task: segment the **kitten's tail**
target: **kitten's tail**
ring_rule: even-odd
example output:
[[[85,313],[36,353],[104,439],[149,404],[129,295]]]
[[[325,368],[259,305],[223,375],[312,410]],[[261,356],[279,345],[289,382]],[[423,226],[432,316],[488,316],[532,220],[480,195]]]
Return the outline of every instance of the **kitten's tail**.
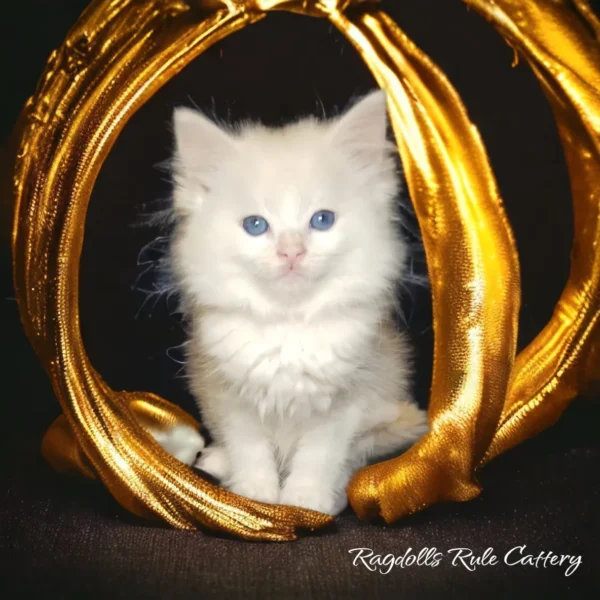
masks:
[[[407,402],[398,418],[392,422],[384,424],[363,434],[357,441],[356,451],[362,457],[364,462],[370,462],[388,456],[413,444],[428,431],[427,412],[418,408],[416,404]]]

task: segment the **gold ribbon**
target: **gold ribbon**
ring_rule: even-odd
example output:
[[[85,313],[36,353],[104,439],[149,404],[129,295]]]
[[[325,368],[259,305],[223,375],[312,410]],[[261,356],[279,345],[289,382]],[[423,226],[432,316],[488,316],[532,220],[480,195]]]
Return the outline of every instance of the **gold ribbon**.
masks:
[[[483,144],[459,97],[444,75],[385,14],[368,12],[351,21],[340,17],[335,23],[345,31],[379,82],[390,94],[390,115],[423,238],[433,299],[435,341],[433,378],[429,406],[430,431],[403,456],[363,469],[352,480],[348,494],[355,512],[364,517],[380,513],[388,522],[440,500],[468,500],[479,493],[473,470],[487,449],[494,434],[506,394],[506,388],[515,353],[520,294],[517,253]]]
[[[599,121],[600,111],[600,49],[581,17],[590,18],[593,14],[585,2],[578,2],[579,16],[574,13],[567,2],[464,0],[490,19],[512,46],[526,56],[543,85],[555,112],[571,176],[575,214],[575,241],[570,278],[549,324],[515,361],[506,398],[501,398],[498,387],[504,383],[514,347],[515,320],[503,334],[498,314],[476,315],[474,299],[467,294],[469,282],[485,296],[488,311],[497,302],[517,316],[514,277],[510,270],[512,248],[497,237],[500,230],[491,228],[494,206],[486,203],[485,180],[492,198],[497,192],[474,126],[469,130],[462,104],[445,79],[386,17],[366,15],[357,23],[355,38],[360,51],[383,58],[390,42],[394,50],[378,80],[386,88],[401,80],[405,96],[392,95],[400,107],[392,117],[423,235],[432,285],[434,305],[435,355],[430,414],[431,432],[408,452],[395,460],[368,467],[355,476],[348,491],[353,507],[362,517],[379,513],[389,522],[442,500],[466,500],[480,492],[474,479],[475,469],[497,455],[554,424],[569,403],[591,380],[598,378],[598,358],[600,291],[599,213],[600,203]],[[468,264],[467,278],[451,271],[458,260],[440,246],[444,242],[456,250],[462,244],[460,257],[475,256]],[[483,353],[460,350],[472,346],[473,322],[491,337],[479,346]],[[416,153],[410,142],[424,147],[432,161],[444,157],[445,163],[428,172],[423,168],[424,153]],[[440,213],[440,207],[449,201],[465,218]],[[411,112],[425,111],[426,115],[418,129],[409,129],[417,120]],[[471,242],[459,240],[459,223],[466,227]],[[485,214],[462,210],[469,201]],[[435,235],[436,230],[449,233],[447,239]],[[488,428],[493,421],[498,422],[495,433]],[[477,250],[490,260],[485,266]],[[597,20],[589,22],[598,34]],[[485,391],[486,376],[492,391]],[[481,188],[475,184],[483,173]],[[478,383],[469,387],[469,378]],[[503,402],[501,418],[496,419]],[[464,184],[456,186],[462,175]]]
[[[14,186],[16,209],[13,237],[15,284],[24,327],[52,381],[64,414],[47,432],[43,452],[57,469],[74,468],[90,476],[98,476],[121,504],[136,514],[157,517],[178,528],[210,527],[249,539],[294,540],[296,527],[313,529],[329,523],[332,518],[302,509],[261,504],[240,497],[204,481],[166,453],[147,434],[143,426],[168,427],[177,422],[194,423],[182,410],[151,394],[112,391],[90,365],[79,332],[78,271],[87,202],[100,167],[128,118],[169,79],[214,42],[278,9],[329,18],[352,42],[390,97],[390,113],[424,239],[434,301],[435,356],[430,408],[431,432],[405,455],[358,472],[349,486],[350,501],[360,516],[381,513],[388,522],[441,500],[466,500],[480,493],[474,474],[478,465],[551,424],[594,373],[598,355],[598,192],[600,181],[598,137],[600,79],[597,42],[598,22],[584,0],[565,1],[464,0],[489,19],[530,62],[553,104],[572,177],[576,233],[571,274],[552,321],[513,365],[519,300],[517,255],[484,147],[457,94],[443,74],[371,0],[95,0],[83,14],[59,50],[52,55],[34,96],[27,104],[18,127],[19,150],[15,163]]]
[[[600,378],[599,344],[600,340],[600,147],[600,23],[585,0],[576,0],[577,13],[572,9],[569,1],[551,2],[526,2],[466,0],[472,6],[492,23],[512,46],[526,57],[540,82],[554,112],[570,175],[574,216],[574,241],[572,250],[570,276],[549,323],[530,345],[518,355],[511,378],[508,394],[498,428],[482,464],[554,424],[572,399],[585,389],[586,385]]]

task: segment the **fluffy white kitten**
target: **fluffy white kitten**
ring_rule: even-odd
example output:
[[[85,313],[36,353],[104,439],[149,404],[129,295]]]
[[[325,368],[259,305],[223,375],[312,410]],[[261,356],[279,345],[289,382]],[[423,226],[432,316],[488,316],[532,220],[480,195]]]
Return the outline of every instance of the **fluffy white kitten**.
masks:
[[[409,354],[404,336],[390,322],[396,286],[403,273],[406,248],[396,229],[398,180],[387,137],[386,98],[382,91],[367,96],[341,117],[331,121],[303,120],[279,129],[247,124],[235,131],[226,131],[195,111],[181,107],[174,114],[176,146],[174,207],[177,217],[171,252],[171,262],[192,329],[187,356],[187,375],[214,443],[204,450],[196,466],[219,478],[231,491],[263,502],[289,504],[337,515],[347,504],[345,488],[353,472],[370,461],[413,443],[426,429],[426,416],[411,400]]]

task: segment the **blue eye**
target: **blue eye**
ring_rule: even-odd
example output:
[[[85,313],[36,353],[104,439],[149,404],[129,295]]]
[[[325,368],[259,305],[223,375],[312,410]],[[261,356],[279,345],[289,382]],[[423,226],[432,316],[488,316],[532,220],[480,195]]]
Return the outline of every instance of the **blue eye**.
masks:
[[[313,229],[322,230],[326,230],[330,229],[333,225],[335,221],[335,215],[332,211],[326,210],[315,212],[310,221],[310,225]]]
[[[257,216],[249,216],[243,220],[243,227],[247,233],[253,236],[258,236],[262,235],[268,231],[269,227],[268,223],[263,217]]]

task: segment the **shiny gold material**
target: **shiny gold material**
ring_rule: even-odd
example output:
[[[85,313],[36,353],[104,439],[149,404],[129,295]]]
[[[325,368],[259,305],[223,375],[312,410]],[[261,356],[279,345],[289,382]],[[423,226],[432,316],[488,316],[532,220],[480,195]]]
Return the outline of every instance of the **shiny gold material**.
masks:
[[[600,169],[598,134],[600,111],[599,47],[591,35],[599,26],[585,0],[464,0],[492,21],[502,34],[529,60],[553,103],[573,180],[576,232],[571,276],[551,323],[518,359],[512,372],[520,294],[516,250],[483,145],[455,90],[439,70],[371,0],[95,0],[84,13],[59,50],[52,55],[35,94],[26,106],[20,124],[20,147],[15,166],[16,213],[13,238],[15,285],[24,326],[49,375],[64,412],[44,437],[44,454],[57,469],[75,469],[89,476],[98,476],[122,505],[137,514],[157,517],[179,528],[210,527],[249,539],[294,540],[296,527],[315,529],[331,521],[330,517],[300,509],[255,503],[205,482],[165,452],[146,434],[144,427],[194,421],[175,406],[151,394],[112,391],[90,365],[79,333],[78,272],[87,204],[99,168],[129,117],[163,84],[210,45],[276,9],[329,18],[352,42],[389,96],[390,114],[424,238],[434,300],[435,357],[430,409],[431,432],[402,457],[357,472],[348,490],[351,503],[361,517],[381,513],[388,522],[441,500],[466,500],[480,493],[474,474],[478,465],[551,424],[594,371],[598,356],[599,253],[598,249]]]
[[[430,431],[402,457],[362,469],[352,480],[348,495],[355,511],[363,517],[380,513],[388,523],[440,500],[468,500],[480,492],[473,477],[475,468],[490,444],[506,395],[506,387],[515,353],[520,294],[517,252],[480,136],[469,120],[459,96],[442,73],[385,14],[368,12],[351,23],[339,16],[336,23],[348,35],[382,87],[390,92],[390,115],[423,237],[433,298],[435,340],[433,377],[429,409]]]
[[[498,410],[495,402],[479,408],[473,404],[478,397],[467,392],[469,402],[452,412],[455,419],[476,415],[470,443],[460,436],[446,437],[448,416],[442,408],[451,408],[456,387],[438,403],[438,361],[444,354],[454,367],[460,364],[460,346],[448,346],[439,321],[452,316],[451,306],[441,308],[436,288],[446,288],[453,260],[444,261],[439,280],[432,268],[429,237],[434,230],[431,210],[425,221],[420,211],[422,183],[411,181],[411,171],[407,173],[422,231],[430,270],[434,300],[434,315],[436,341],[430,419],[435,438],[427,437],[398,459],[367,468],[356,475],[348,491],[355,511],[365,516],[378,512],[389,522],[441,500],[462,500],[478,493],[475,481],[471,486],[463,485],[449,466],[448,452],[458,460],[474,459],[470,466],[480,467],[497,455],[549,427],[558,419],[570,401],[592,381],[599,378],[600,310],[600,70],[599,22],[585,0],[575,2],[580,15],[576,15],[566,0],[547,2],[540,0],[463,0],[488,18],[506,39],[527,58],[541,82],[554,110],[565,151],[572,184],[575,219],[575,237],[570,278],[550,322],[535,340],[518,356],[511,374],[508,393],[496,433],[484,454],[480,455],[482,437],[475,428],[486,412]],[[413,86],[404,65],[401,69],[408,90],[414,94],[422,83],[432,91],[433,101],[430,106],[421,98],[412,97],[414,104],[428,110],[427,118],[435,123],[454,104],[435,87],[431,71]],[[449,147],[448,138],[456,144],[464,143],[457,129],[428,137],[429,150],[435,158]],[[380,40],[383,31],[370,15],[365,15],[359,47],[365,48],[364,39]],[[448,162],[463,173],[469,169],[459,151],[453,147]],[[463,320],[468,303],[455,297],[451,305],[460,307],[458,329],[464,331],[467,321]],[[401,151],[407,127],[392,114]],[[467,374],[471,374],[479,364],[461,363]],[[398,32],[395,41],[396,49],[408,41]],[[429,182],[437,190],[438,178],[430,178]],[[479,221],[475,219],[465,225],[474,229]],[[455,127],[460,122],[451,116],[450,124]],[[463,425],[461,431],[463,435],[472,431]],[[471,181],[475,174],[467,171],[467,179]],[[460,101],[455,97],[456,109],[460,109]],[[505,282],[498,271],[500,285]],[[382,75],[390,77],[391,68]]]
[[[150,394],[117,392],[110,389],[89,363],[79,330],[78,273],[87,204],[100,167],[128,118],[171,77],[215,41],[263,16],[242,10],[242,3],[234,2],[229,9],[206,13],[202,3],[177,0],[99,0],[89,5],[59,50],[52,54],[35,94],[24,109],[14,179],[16,211],[13,235],[15,285],[24,327],[49,375],[69,425],[90,466],[83,469],[94,472],[123,506],[137,514],[157,517],[176,527],[191,529],[201,525],[249,539],[294,540],[296,527],[315,529],[331,522],[331,517],[296,508],[265,505],[235,495],[205,481],[161,449],[136,420],[140,403],[175,416],[178,411]],[[43,445],[48,458],[78,460],[77,452],[57,452],[57,443],[70,433],[58,423]]]
[[[42,453],[45,459],[58,471],[79,471],[87,477],[95,478],[95,474],[92,466],[78,443],[64,413],[55,420],[46,433],[42,442]],[[197,430],[201,427],[194,418],[179,407],[153,394],[147,393],[122,393],[122,397],[126,402],[129,410],[139,424],[145,428],[155,431],[169,429],[175,425],[188,425]]]
[[[568,0],[548,2],[516,2],[509,0],[465,0],[492,22],[509,43],[527,59],[539,80],[554,112],[570,175],[574,213],[574,243],[572,251],[570,276],[549,323],[537,337],[517,358],[511,378],[508,394],[497,432],[484,458],[483,463],[554,424],[572,399],[590,383],[600,379],[600,63],[600,23],[585,0],[574,1],[579,13],[574,12]]]

